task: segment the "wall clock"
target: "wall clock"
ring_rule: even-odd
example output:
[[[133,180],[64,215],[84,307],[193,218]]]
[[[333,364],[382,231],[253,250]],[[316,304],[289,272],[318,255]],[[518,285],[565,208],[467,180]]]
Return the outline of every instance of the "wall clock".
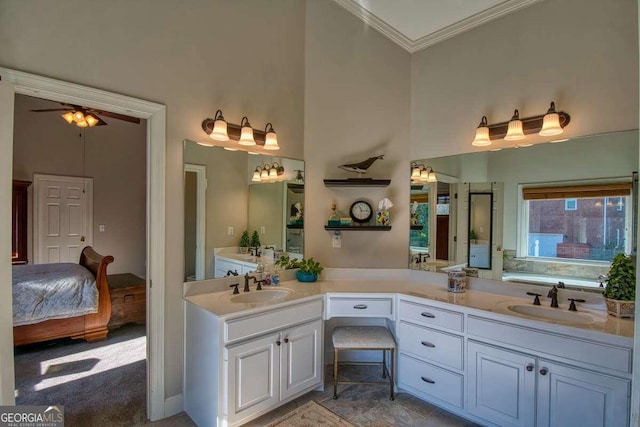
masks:
[[[350,208],[349,212],[351,217],[353,221],[360,224],[369,222],[373,214],[373,210],[371,206],[368,202],[363,200],[360,200],[353,203]]]

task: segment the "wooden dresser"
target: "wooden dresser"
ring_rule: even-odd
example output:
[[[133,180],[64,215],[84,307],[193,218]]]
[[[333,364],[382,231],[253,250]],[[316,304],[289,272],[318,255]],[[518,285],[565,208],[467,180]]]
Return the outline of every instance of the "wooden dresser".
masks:
[[[146,284],[145,280],[130,273],[107,275],[111,295],[112,309],[112,313],[110,321],[108,325],[109,329],[117,328],[127,323],[133,323],[144,324],[146,320]]]

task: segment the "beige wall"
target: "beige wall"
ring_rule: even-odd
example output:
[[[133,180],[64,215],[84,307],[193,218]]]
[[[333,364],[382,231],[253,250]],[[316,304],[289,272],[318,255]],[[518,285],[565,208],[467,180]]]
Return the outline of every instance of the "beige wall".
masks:
[[[260,129],[270,120],[276,129],[282,149],[279,154],[287,157],[302,158],[304,92],[304,26],[305,2],[297,0],[192,0],[188,2],[160,2],[152,0],[115,0],[107,3],[91,0],[73,0],[16,2],[9,0],[0,0],[0,65],[158,102],[167,105],[166,222],[165,397],[177,395],[182,391],[182,342],[183,212],[183,139],[195,140],[208,138],[201,128],[201,121],[221,107],[227,120],[238,124],[243,115],[248,116],[253,126]]]
[[[305,115],[305,255],[313,257],[327,267],[406,268],[408,256],[409,216],[409,156],[410,58],[409,54],[377,32],[369,28],[343,8],[330,1],[309,1],[307,5],[306,26]],[[379,200],[386,196],[396,205],[390,210],[392,231],[343,232],[342,249],[332,249],[332,233],[324,230],[330,211],[331,200],[337,201],[339,209],[346,214],[351,203],[357,199],[367,199],[376,207]],[[374,163],[367,175],[374,178],[389,178],[393,181],[388,188],[324,188],[322,179],[353,177],[351,173],[338,169],[338,165],[363,160],[370,156],[384,154],[385,158]]]
[[[564,133],[569,137],[638,128],[638,8],[636,0],[546,0],[412,55],[411,159],[433,157],[479,150],[470,145],[481,116],[486,115],[490,124],[509,120],[515,108],[520,110],[521,118],[545,113],[553,99],[557,107],[571,114],[571,122]]]
[[[109,274],[128,272],[145,276],[146,233],[145,228],[146,196],[146,121],[135,124],[105,117],[108,125],[85,129],[86,162],[83,170],[83,141],[80,128],[67,124],[60,116],[60,112],[32,113],[30,109],[59,108],[59,104],[22,95],[16,95],[15,104],[13,175],[16,179],[33,181],[33,173],[74,176],[87,176],[93,178],[93,247],[100,253],[113,255],[115,260],[109,267]],[[32,211],[32,203],[30,203],[29,216],[29,259],[33,259]],[[105,232],[99,232],[99,224],[105,224]]]

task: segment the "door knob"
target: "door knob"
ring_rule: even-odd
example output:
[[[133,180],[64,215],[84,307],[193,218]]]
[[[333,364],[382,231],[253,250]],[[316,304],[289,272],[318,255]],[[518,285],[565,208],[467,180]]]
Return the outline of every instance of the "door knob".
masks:
[[[83,242],[85,241],[85,236],[81,236],[80,241]]]
[[[529,364],[526,367],[526,369],[528,372],[532,372],[534,368],[534,365],[533,364]]]
[[[277,342],[276,340],[276,345],[279,346],[281,345],[281,341],[279,339]]]
[[[288,337],[287,339],[286,337],[284,340],[284,343],[288,343],[289,341]]]
[[[545,375],[548,373],[548,369],[546,367],[542,367],[544,368],[541,368],[539,372],[540,372],[540,374],[544,376]]]

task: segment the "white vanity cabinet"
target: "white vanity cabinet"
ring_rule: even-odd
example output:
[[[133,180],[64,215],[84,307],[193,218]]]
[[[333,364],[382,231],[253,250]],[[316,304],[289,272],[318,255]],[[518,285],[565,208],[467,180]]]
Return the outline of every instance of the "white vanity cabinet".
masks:
[[[239,276],[249,272],[255,271],[257,267],[257,263],[253,263],[236,260],[232,260],[228,258],[219,256],[214,256],[214,262],[215,274],[214,278],[226,277],[228,271],[237,272]]]
[[[198,426],[241,425],[267,412],[296,397],[322,385],[323,299],[318,298],[293,304],[278,305],[268,310],[261,309],[221,318],[196,304],[185,302],[185,350],[184,409]]]

